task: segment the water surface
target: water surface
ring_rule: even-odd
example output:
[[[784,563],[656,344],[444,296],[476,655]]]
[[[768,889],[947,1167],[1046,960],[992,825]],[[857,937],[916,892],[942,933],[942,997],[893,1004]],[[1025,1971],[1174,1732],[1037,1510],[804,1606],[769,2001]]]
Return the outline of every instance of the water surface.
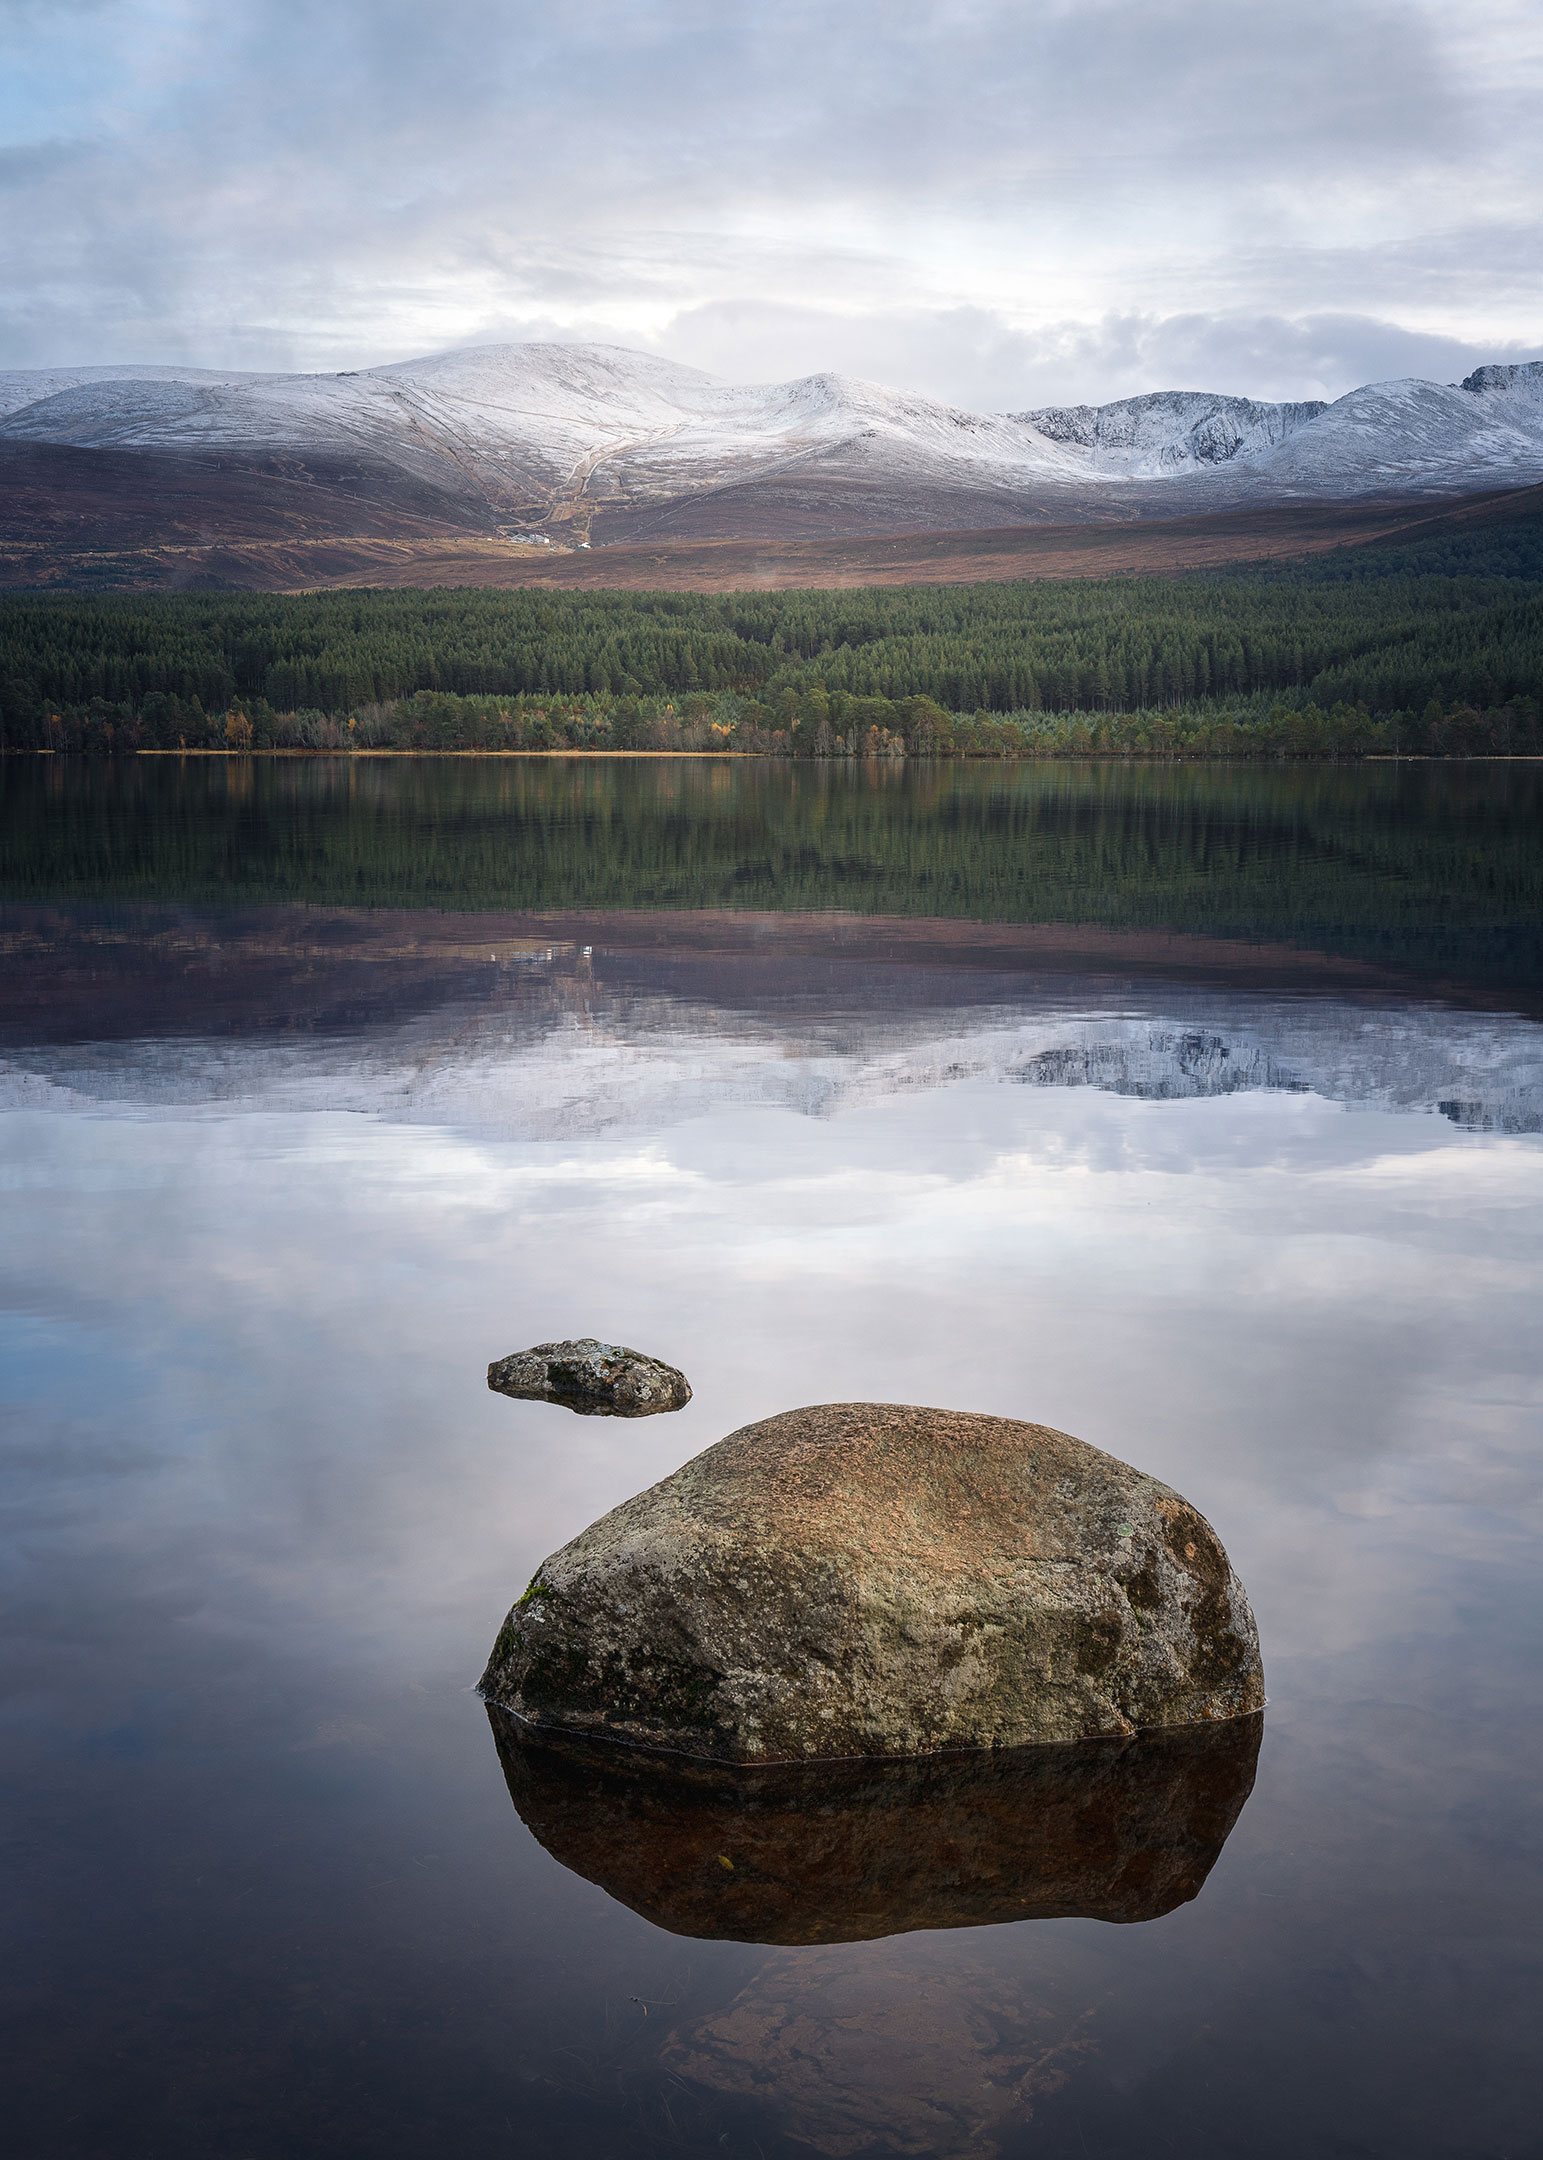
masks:
[[[1538,800],[1532,770],[797,772],[723,765],[67,766],[4,770],[3,1255],[9,2122],[16,2150],[42,2155],[815,2154],[1536,2154],[1531,2062],[1540,2007],[1537,1687],[1543,1055],[1537,1013]],[[898,1933],[864,1907],[866,1940],[735,1939],[731,1916],[660,1898],[655,1849],[571,1813],[549,1850],[516,1810],[474,1681],[509,1602],[547,1551],[738,1423],[800,1403],[857,1397],[923,1401],[1042,1419],[1175,1483],[1214,1521],[1256,1603],[1271,1695],[1254,1786],[1197,1890],[1155,1917],[1005,1919],[955,1897],[912,1836]],[[612,1423],[488,1394],[489,1357],[581,1331],[628,1340],[685,1368],[696,1396],[680,1416]],[[882,1841],[905,1817],[857,1795]]]

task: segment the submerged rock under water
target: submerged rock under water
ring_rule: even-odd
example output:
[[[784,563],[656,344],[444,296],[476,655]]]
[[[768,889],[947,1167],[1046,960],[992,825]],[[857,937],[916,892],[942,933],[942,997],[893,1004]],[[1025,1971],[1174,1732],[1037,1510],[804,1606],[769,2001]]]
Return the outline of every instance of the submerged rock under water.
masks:
[[[1248,1714],[1265,1702],[1257,1632],[1247,1597],[1209,1523],[1173,1489],[1069,1435],[1010,1419],[893,1404],[843,1403],[797,1410],[742,1428],[592,1525],[542,1565],[503,1625],[480,1685],[484,1697],[540,1725],[730,1762],[765,1763],[1059,1742]]]
[[[515,1398],[550,1402],[584,1415],[639,1417],[678,1410],[691,1400],[692,1388],[679,1370],[627,1347],[586,1338],[540,1344],[489,1364],[488,1388]]]
[[[862,1941],[908,1932],[1075,1916],[1130,1924],[1158,1918],[1197,1895],[1251,1792],[1263,1726],[1262,1714],[1108,1740],[912,1759],[740,1768],[662,1758],[611,1743],[540,1733],[492,1704],[488,1711],[511,1798],[524,1823],[553,1857],[653,1923],[679,1935],[789,1945]]]

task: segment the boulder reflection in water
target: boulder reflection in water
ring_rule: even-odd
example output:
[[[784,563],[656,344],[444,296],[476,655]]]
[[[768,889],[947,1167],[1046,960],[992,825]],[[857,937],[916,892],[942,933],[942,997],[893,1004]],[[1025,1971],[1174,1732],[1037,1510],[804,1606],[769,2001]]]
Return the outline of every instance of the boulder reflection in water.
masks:
[[[747,1769],[657,1755],[533,1728],[491,1704],[490,1719],[514,1806],[535,1837],[557,1860],[663,1929],[685,1936],[792,1945],[871,1940],[904,1932],[1073,1916],[1127,1924],[1157,1918],[1197,1895],[1253,1787],[1263,1714],[1106,1740],[901,1760],[866,1760]]]

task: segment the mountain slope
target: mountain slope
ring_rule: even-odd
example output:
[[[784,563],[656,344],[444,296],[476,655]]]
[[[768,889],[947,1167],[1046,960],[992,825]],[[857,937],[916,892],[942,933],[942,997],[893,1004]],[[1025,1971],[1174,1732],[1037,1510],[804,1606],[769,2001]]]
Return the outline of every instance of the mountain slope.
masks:
[[[527,344],[475,348],[343,375],[288,375],[127,366],[0,373],[0,466],[28,447],[28,490],[8,489],[0,541],[52,543],[68,527],[82,548],[106,530],[103,490],[119,508],[108,546],[148,544],[142,534],[196,531],[205,540],[271,529],[289,536],[378,533],[400,518],[403,533],[530,535],[561,544],[654,539],[788,538],[1180,517],[1256,504],[1432,496],[1543,480],[1543,363],[1483,368],[1456,387],[1410,380],[1366,386],[1333,403],[1272,404],[1199,392],[1165,392],[1109,404],[984,415],[834,373],[745,387],[623,347]]]

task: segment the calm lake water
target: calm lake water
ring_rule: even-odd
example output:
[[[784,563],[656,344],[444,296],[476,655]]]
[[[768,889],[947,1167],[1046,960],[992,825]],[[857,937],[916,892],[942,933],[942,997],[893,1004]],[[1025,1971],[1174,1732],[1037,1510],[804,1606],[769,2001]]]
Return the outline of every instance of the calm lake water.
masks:
[[[1536,2156],[1543,1986],[1540,1452],[1543,1400],[1543,768],[798,768],[726,763],[149,761],[88,768],[58,760],[0,767],[0,1116],[5,1622],[7,2145],[16,2154],[242,2160],[461,2155],[938,2155]],[[739,1423],[799,1404],[856,1397],[1023,1415],[1074,1432],[1175,1484],[1214,1521],[1255,1601],[1271,1695],[1253,1789],[1197,1893],[1158,1918],[935,1921],[961,1894],[930,1792],[880,1798],[908,1874],[859,1941],[742,1940],[697,1902],[650,1909],[594,1779],[517,1813],[474,1681],[505,1612],[545,1553]],[[627,1341],[684,1367],[696,1396],[680,1416],[610,1422],[488,1394],[491,1356],[581,1332]]]

